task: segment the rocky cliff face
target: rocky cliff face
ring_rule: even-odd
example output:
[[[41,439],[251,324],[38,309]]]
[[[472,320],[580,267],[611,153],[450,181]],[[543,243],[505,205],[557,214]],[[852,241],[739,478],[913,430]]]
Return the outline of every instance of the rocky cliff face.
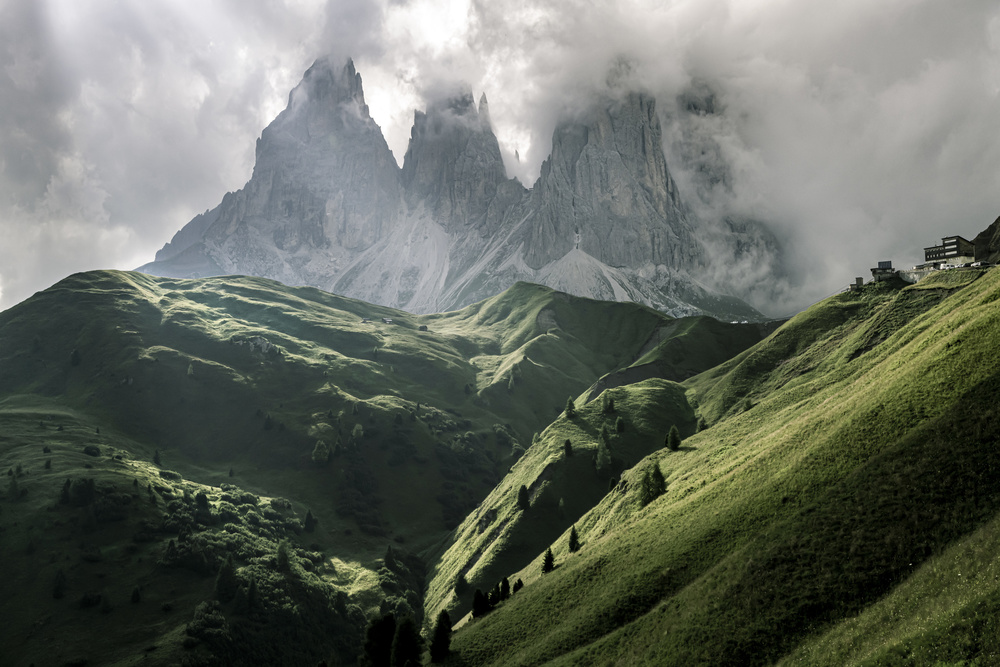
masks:
[[[398,167],[364,101],[361,79],[351,62],[339,68],[318,60],[290,95],[287,108],[264,130],[258,142],[253,176],[243,189],[225,196],[219,206],[195,218],[141,271],[177,277],[233,273],[267,276],[290,284],[306,284],[374,302],[419,312],[450,310],[492,295],[523,279],[579,295],[612,300],[636,300],[675,315],[706,313],[726,319],[760,317],[758,313],[738,299],[724,296],[699,283],[699,276],[707,277],[706,252],[667,168],[654,99],[638,92],[596,100],[590,109],[556,127],[551,154],[530,191],[506,174],[484,95],[477,105],[468,91],[432,103],[416,115],[402,169]]]

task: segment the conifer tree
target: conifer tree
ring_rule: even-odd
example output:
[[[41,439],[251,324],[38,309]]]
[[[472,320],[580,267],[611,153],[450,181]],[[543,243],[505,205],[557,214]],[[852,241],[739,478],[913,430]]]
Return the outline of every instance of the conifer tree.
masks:
[[[454,588],[456,595],[461,596],[467,592],[468,588],[468,583],[465,577],[464,573],[460,573],[456,580]]]
[[[407,667],[411,665],[419,665],[421,661],[421,655],[423,648],[423,642],[416,624],[412,617],[406,615],[396,626],[392,642],[390,664],[394,667]]]
[[[312,513],[311,509],[307,509],[307,514],[304,521],[304,530],[309,533],[313,532],[318,521],[317,520]]]
[[[675,425],[672,425],[666,438],[666,447],[671,451],[676,451],[679,449],[681,442],[679,431]]]
[[[393,613],[388,613],[378,618],[373,619],[366,630],[362,654],[359,658],[359,664],[369,667],[389,667],[392,663],[392,649],[396,633],[396,621]]]
[[[501,601],[507,600],[510,596],[510,584],[508,578],[504,577],[500,583],[499,587],[500,595],[499,597]]]
[[[568,547],[569,551],[574,553],[578,551],[580,547],[580,544],[577,532],[574,525],[571,529],[568,541]]]
[[[625,423],[622,417],[618,416],[615,422],[615,429],[617,433],[623,433],[625,429]]]
[[[491,609],[487,595],[483,593],[481,589],[476,589],[473,599],[472,610],[472,614],[475,619],[483,616],[488,613]]]
[[[514,583],[512,587],[512,594],[516,593],[524,587],[523,581],[519,577]]]
[[[652,488],[657,498],[666,492],[666,482],[658,463],[654,463],[652,473],[651,471]]]
[[[565,410],[565,416],[569,419],[573,419],[576,415],[575,403],[570,395],[567,399]]]
[[[431,662],[442,662],[450,653],[451,620],[446,610],[442,610],[439,614],[432,634],[432,638],[430,646],[430,654]]]
[[[603,438],[598,443],[597,451],[595,457],[595,468],[600,475],[603,475],[610,471],[611,463],[611,456],[609,448]]]
[[[542,574],[550,572],[554,569],[554,556],[550,548],[548,548],[543,559],[542,570]]]
[[[565,457],[569,457],[573,455],[573,451],[572,444],[570,439],[566,439],[563,446]]]
[[[530,501],[529,494],[528,490],[525,485],[521,485],[519,489],[518,494],[517,502],[518,506],[521,510],[526,511],[530,508]]]
[[[160,454],[158,449],[156,449],[155,451],[154,449],[153,463],[157,466],[161,466],[161,461]]]

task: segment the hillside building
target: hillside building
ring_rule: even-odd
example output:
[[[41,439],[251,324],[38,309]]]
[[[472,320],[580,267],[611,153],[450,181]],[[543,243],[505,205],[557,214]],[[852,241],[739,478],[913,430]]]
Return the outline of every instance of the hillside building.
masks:
[[[892,261],[878,261],[877,267],[870,269],[875,282],[879,282],[891,279],[896,276],[897,270],[892,267]]]
[[[925,263],[937,263],[941,262],[958,265],[975,261],[975,248],[973,243],[962,237],[957,235],[942,238],[942,244],[924,248],[925,256]]]

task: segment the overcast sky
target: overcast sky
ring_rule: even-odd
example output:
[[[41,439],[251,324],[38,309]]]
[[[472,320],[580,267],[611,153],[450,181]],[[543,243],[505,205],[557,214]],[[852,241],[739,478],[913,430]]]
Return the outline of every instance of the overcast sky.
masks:
[[[835,291],[882,258],[907,266],[922,259],[921,248],[952,232],[971,238],[1000,215],[1000,8],[994,0],[841,0],[824,4],[799,0],[631,0],[610,2],[505,0],[0,0],[0,308],[6,308],[72,272],[98,268],[132,268],[144,263],[191,217],[217,204],[224,193],[242,187],[252,171],[254,142],[261,130],[284,106],[289,91],[317,56],[354,57],[371,110],[398,159],[402,159],[414,109],[436,90],[461,79],[486,96],[510,172],[530,186],[547,154],[554,120],[604,81],[613,61],[631,62],[636,83],[657,95],[664,117],[668,162],[682,186],[696,177],[679,154],[699,145],[731,175],[731,187],[719,195],[728,209],[766,220],[788,243],[795,263],[809,266],[811,276],[785,306],[798,308]],[[694,85],[714,90],[721,114],[686,120],[670,115],[677,96]]]

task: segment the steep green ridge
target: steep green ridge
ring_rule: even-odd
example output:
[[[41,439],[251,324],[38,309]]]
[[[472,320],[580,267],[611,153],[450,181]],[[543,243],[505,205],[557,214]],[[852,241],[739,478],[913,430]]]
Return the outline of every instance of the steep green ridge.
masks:
[[[422,615],[424,571],[453,540],[448,534],[486,497],[506,497],[509,467],[529,472],[544,449],[530,446],[536,431],[550,445],[565,432],[580,440],[610,417],[589,405],[568,425],[557,419],[566,402],[609,372],[632,364],[673,330],[673,320],[645,307],[573,298],[536,285],[518,284],[499,296],[452,313],[416,316],[321,292],[243,276],[178,281],[127,272],[104,271],[73,275],[0,315],[0,466],[14,481],[0,502],[3,567],[21,575],[7,579],[0,644],[41,665],[49,641],[61,641],[61,657],[127,664],[148,649],[147,658],[164,663],[196,659],[244,660],[251,655],[269,655],[274,663],[298,664],[332,657],[353,662],[365,623],[382,612]],[[569,509],[541,535],[557,534],[604,496],[611,470],[582,486],[555,465],[552,479],[531,478],[541,506],[565,496]],[[248,592],[252,574],[261,604],[214,600],[214,577],[227,553],[235,553],[238,584]],[[648,397],[622,394],[622,401],[653,413],[669,398],[693,429],[693,417],[677,384],[651,381]],[[616,470],[631,465],[652,449],[636,435],[645,427],[640,420],[612,439]],[[85,490],[93,479],[95,492],[63,505],[60,492],[67,478]],[[290,570],[276,571],[276,548],[283,538],[290,541]],[[293,628],[297,648],[281,654],[273,633]],[[718,343],[725,358],[750,345],[745,335]],[[58,570],[63,570],[69,592],[57,601],[50,594]],[[586,444],[573,464],[593,468]],[[662,429],[674,417],[652,416],[650,430]],[[84,593],[102,594],[96,609],[84,605]],[[305,529],[307,513],[319,521],[311,532]],[[127,602],[138,585],[143,603]]]
[[[992,540],[1000,506],[1000,414],[1000,370],[991,361],[1000,353],[1000,271],[969,271],[932,277],[913,287],[882,283],[832,297],[793,318],[766,340],[733,359],[686,382],[688,403],[710,428],[686,438],[678,452],[661,449],[663,421],[649,430],[650,455],[625,472],[617,487],[575,523],[583,548],[571,555],[565,531],[537,549],[531,563],[503,574],[528,584],[491,613],[464,626],[453,638],[459,664],[768,664],[785,658],[788,664],[928,664],[935,660],[992,664],[1000,657],[994,612],[1000,602],[995,584],[963,567],[996,562],[1000,550]],[[643,508],[639,501],[640,480],[655,462],[667,479],[667,493]],[[647,382],[615,388],[625,421],[648,419],[649,407],[633,408],[623,396],[649,393]],[[541,553],[550,544],[555,556],[556,570],[540,575]],[[466,553],[474,552],[475,539],[467,539]],[[662,403],[652,414],[670,414]]]

